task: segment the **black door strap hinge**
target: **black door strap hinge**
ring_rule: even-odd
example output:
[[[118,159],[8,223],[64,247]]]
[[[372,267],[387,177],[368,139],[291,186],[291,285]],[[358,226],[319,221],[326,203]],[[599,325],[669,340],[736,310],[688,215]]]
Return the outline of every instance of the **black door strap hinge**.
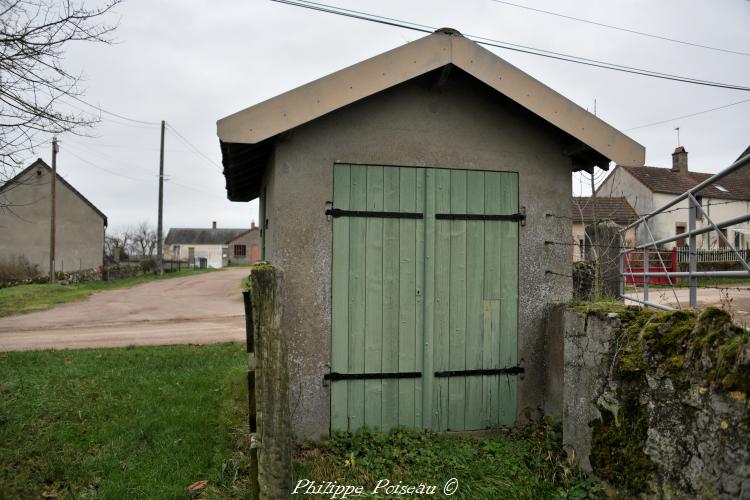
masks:
[[[519,366],[514,366],[516,367],[489,369],[452,370],[440,371],[435,371],[434,376],[439,378],[444,377],[469,376],[496,375],[504,374],[505,375],[516,375],[524,373],[524,368]]]
[[[370,380],[410,378],[421,378],[421,372],[390,372],[368,373],[347,373],[331,372],[324,375],[324,380],[336,381],[341,380]]]
[[[413,219],[423,219],[423,213],[399,212],[375,211],[364,211],[346,210],[334,208],[325,210],[325,214],[334,218],[343,217],[356,217],[379,218]]]
[[[506,214],[497,215],[489,214],[484,215],[482,214],[458,214],[436,213],[435,218],[439,220],[455,220],[478,221],[507,221],[520,222],[525,220],[526,216],[524,213]]]

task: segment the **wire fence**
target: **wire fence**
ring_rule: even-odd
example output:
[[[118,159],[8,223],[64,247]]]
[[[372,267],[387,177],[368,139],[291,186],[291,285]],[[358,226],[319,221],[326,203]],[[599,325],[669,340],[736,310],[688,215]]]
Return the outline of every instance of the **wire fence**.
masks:
[[[675,290],[679,278],[687,278],[689,291],[688,306],[694,309],[697,305],[698,280],[708,278],[750,278],[749,251],[738,249],[727,239],[726,228],[750,221],[750,212],[717,222],[712,220],[696,197],[702,190],[750,164],[750,153],[740,158],[728,167],[675,198],[658,209],[647,214],[620,230],[620,296],[625,300],[660,309],[673,310],[672,306],[649,301],[650,286],[656,279],[659,284],[670,286],[679,310],[682,306]],[[660,214],[665,213],[684,200],[688,201],[688,227],[682,233],[665,238],[655,239],[649,220]],[[626,231],[640,227],[644,227],[648,242],[631,248],[622,248]],[[698,270],[698,262],[736,262],[742,270]],[[698,248],[697,236],[713,232],[722,248],[715,250],[702,250]],[[662,251],[664,245],[676,242],[679,247],[672,250],[671,255],[665,256]],[[636,285],[636,295],[625,293],[626,284]],[[704,220],[702,227],[696,228],[696,220]],[[687,271],[682,271],[680,264],[687,264]],[[640,259],[634,258],[640,253]],[[657,263],[652,257],[657,256]]]

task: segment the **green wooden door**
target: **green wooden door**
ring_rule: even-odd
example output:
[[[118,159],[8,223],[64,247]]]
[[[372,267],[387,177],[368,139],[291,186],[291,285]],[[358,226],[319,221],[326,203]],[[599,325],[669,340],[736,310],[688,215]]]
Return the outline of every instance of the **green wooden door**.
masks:
[[[333,218],[332,380],[332,430],[353,430],[365,426],[386,430],[398,425],[439,430],[471,430],[513,424],[516,411],[516,379],[512,374],[486,372],[516,367],[518,222],[487,217],[518,212],[517,175],[513,173],[398,167],[336,165],[334,169],[334,208],[347,213]]]

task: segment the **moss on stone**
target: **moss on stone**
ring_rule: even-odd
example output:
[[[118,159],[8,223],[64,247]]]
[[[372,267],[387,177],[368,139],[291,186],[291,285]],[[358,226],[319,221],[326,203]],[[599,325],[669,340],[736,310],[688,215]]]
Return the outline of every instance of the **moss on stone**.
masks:
[[[592,468],[596,475],[604,479],[623,492],[634,495],[651,493],[650,482],[656,467],[644,450],[648,429],[648,409],[641,406],[635,398],[631,398],[621,407],[616,420],[612,412],[601,407],[599,408],[602,418],[592,422],[592,441],[590,457]]]

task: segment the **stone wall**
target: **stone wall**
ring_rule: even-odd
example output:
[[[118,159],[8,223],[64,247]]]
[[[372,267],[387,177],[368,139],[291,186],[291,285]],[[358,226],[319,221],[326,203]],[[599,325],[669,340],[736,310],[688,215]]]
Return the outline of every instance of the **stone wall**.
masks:
[[[557,311],[558,319],[550,321],[562,334],[549,337],[563,343],[562,383],[563,442],[571,458],[626,495],[642,494],[664,498],[750,498],[750,342],[748,331],[732,324],[728,314],[717,309],[707,309],[698,317],[688,310],[666,313],[609,304],[582,306]]]

